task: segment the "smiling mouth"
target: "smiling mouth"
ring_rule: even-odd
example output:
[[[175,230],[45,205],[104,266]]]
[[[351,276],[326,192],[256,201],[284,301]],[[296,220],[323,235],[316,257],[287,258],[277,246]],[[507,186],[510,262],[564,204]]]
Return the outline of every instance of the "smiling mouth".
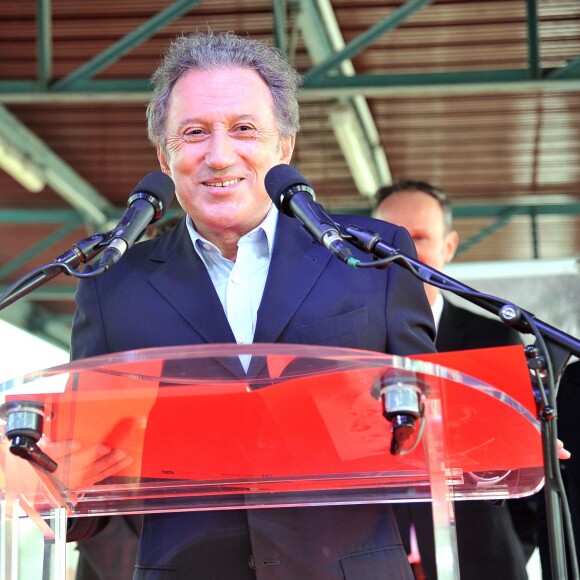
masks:
[[[241,178],[236,178],[238,179],[233,179],[225,181],[219,182],[204,182],[205,187],[206,186],[217,187],[227,187],[231,185],[235,184],[241,181]]]

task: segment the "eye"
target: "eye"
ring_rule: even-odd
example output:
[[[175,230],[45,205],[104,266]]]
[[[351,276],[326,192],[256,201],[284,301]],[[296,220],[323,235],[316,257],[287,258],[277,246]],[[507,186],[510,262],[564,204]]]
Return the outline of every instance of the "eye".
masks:
[[[232,132],[236,133],[237,134],[244,134],[244,136],[247,136],[255,134],[256,130],[254,126],[250,124],[245,123],[241,123],[233,127]]]
[[[203,131],[201,129],[197,128],[189,128],[191,129],[187,129],[184,133],[185,136],[194,136],[203,135]]]
[[[202,128],[196,127],[192,127],[184,130],[181,136],[181,138],[184,142],[193,143],[203,140],[206,136],[206,132]]]

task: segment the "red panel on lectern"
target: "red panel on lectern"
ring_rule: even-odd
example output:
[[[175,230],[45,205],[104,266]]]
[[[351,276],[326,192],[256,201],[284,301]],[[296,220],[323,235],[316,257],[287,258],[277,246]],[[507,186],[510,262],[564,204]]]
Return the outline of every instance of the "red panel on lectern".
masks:
[[[537,415],[525,354],[522,346],[514,345],[512,346],[458,351],[411,356],[407,358],[425,361],[431,361],[442,367],[446,367],[474,377],[498,389],[521,403],[535,416]]]
[[[295,371],[301,357],[285,355],[268,356],[263,367],[269,370],[269,380],[258,385],[233,378],[229,380],[164,377],[164,360],[139,361],[72,374],[66,393],[41,396],[54,416],[47,424],[47,435],[56,440],[74,439],[86,444],[102,442],[126,450],[136,461],[119,476],[199,481],[259,480],[281,478],[295,483],[303,479],[365,477],[387,472],[427,470],[422,443],[408,455],[392,456],[389,452],[391,436],[389,423],[383,418],[381,403],[373,388],[390,367],[389,360],[372,365],[373,352],[368,365],[338,358],[339,363],[317,372]],[[466,471],[508,470],[542,465],[540,438],[536,422],[533,398],[522,346],[413,357],[427,363],[416,376],[433,391],[440,392],[447,451],[446,466]],[[466,387],[464,373],[476,378]],[[459,371],[440,370],[437,365]]]
[[[382,416],[380,403],[370,392],[382,373],[381,369],[356,369],[283,380],[284,371],[277,383],[261,389],[215,396],[207,388],[203,394],[196,393],[196,387],[191,387],[191,396],[183,397],[182,387],[162,388],[149,417],[143,465],[143,477],[167,476],[191,478],[218,478],[297,476],[305,473],[325,475],[355,472],[366,473],[419,468],[425,464],[422,445],[408,455],[395,457],[389,454],[390,436],[389,425]],[[449,466],[476,471],[507,469],[542,465],[539,433],[533,424],[526,423],[510,405],[483,392],[452,381],[429,376],[431,384],[439,383],[445,415]],[[417,358],[433,360],[439,364],[460,366],[464,372],[472,368],[481,381],[494,381],[529,411],[533,412],[533,399],[522,347],[495,348],[465,353],[451,353]],[[185,447],[177,446],[176,441],[186,441]]]

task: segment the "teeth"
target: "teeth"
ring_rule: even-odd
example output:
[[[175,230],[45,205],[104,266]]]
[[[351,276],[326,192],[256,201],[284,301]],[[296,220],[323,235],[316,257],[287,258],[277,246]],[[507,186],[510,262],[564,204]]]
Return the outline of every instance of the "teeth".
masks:
[[[209,186],[220,187],[226,187],[230,185],[234,184],[240,181],[240,179],[234,179],[223,182],[208,182],[205,184]]]

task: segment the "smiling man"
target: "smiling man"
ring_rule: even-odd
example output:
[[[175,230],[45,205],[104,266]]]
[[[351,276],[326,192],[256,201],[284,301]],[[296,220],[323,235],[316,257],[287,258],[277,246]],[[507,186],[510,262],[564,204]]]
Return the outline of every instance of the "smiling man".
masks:
[[[235,261],[239,239],[262,223],[270,210],[271,201],[264,185],[264,178],[269,168],[281,163],[289,163],[294,147],[295,134],[284,134],[279,130],[273,107],[263,105],[272,101],[268,87],[255,71],[247,69],[227,68],[213,71],[193,70],[185,74],[175,83],[167,113],[167,123],[164,142],[156,145],[162,169],[173,177],[179,202],[192,221],[198,233],[218,247],[225,258]]]
[[[205,33],[182,36],[173,42],[153,78],[153,98],[148,108],[149,134],[162,168],[175,181],[177,199],[187,215],[169,232],[156,239],[136,244],[114,268],[99,277],[80,281],[72,341],[73,358],[152,347],[222,343],[297,343],[355,348],[402,355],[434,352],[433,320],[422,284],[403,268],[352,270],[305,234],[298,220],[279,214],[266,191],[263,178],[274,165],[290,163],[299,126],[297,94],[301,78],[277,50],[267,44],[230,34]],[[148,580],[177,578],[318,580],[386,578],[409,579],[412,575],[389,504],[375,504],[153,514],[145,516],[134,578]],[[385,241],[413,254],[413,242],[404,229],[369,218],[349,216],[340,219],[378,232]],[[93,533],[87,526],[82,534],[69,539],[81,539]]]

